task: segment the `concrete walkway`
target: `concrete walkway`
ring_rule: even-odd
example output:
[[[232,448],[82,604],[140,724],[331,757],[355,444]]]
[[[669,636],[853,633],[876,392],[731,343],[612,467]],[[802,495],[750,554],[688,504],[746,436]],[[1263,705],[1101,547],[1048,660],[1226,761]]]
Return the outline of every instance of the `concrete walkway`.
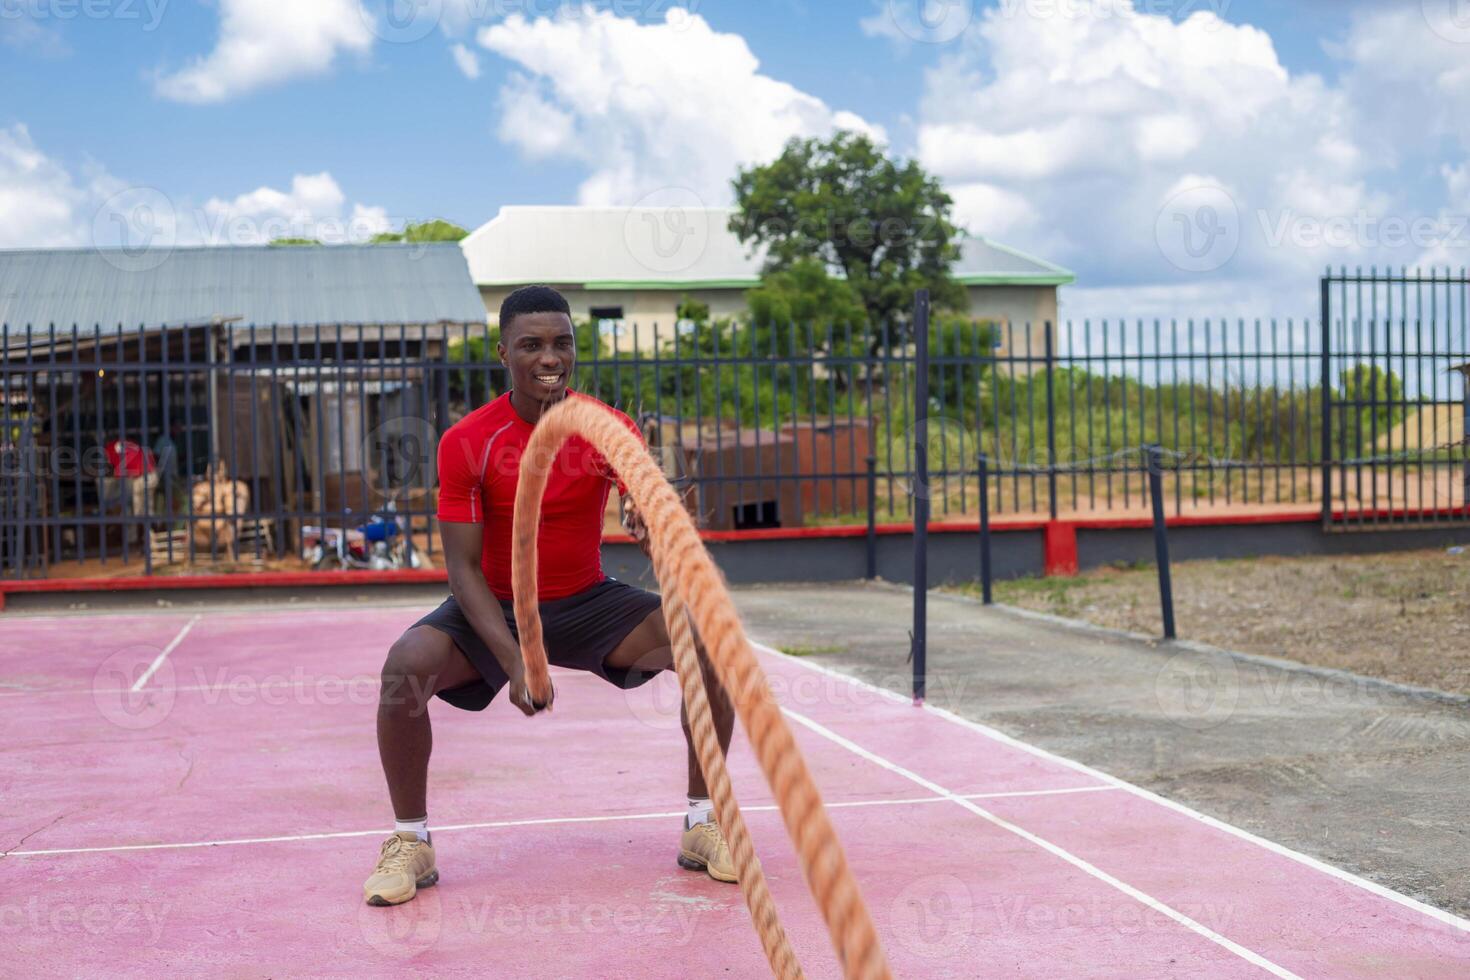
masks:
[[[1310,671],[1063,623],[931,592],[928,616],[928,702],[1138,785],[1245,830],[1459,915],[1470,914],[1470,708],[1341,673]],[[891,585],[857,583],[848,585],[756,587],[736,589],[736,600],[752,639],[780,648],[806,648],[811,660],[901,693],[910,691],[909,632],[912,619],[911,592]]]

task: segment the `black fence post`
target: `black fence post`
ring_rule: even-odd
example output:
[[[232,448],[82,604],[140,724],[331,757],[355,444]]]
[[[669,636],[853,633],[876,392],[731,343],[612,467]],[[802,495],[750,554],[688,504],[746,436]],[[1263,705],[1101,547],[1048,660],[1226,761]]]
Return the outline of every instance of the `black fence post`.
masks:
[[[1164,638],[1173,640],[1176,636],[1164,500],[1162,484],[1162,454],[1158,445],[1150,445],[1146,447],[1147,453],[1148,479],[1152,504],[1154,538],[1158,575]]]
[[[1320,281],[1321,354],[1320,359],[1321,385],[1321,402],[1320,425],[1322,520],[1324,527],[1330,527],[1332,520],[1332,408],[1331,379],[1330,268]]]
[[[867,520],[866,543],[866,579],[873,580],[877,575],[876,537],[876,455],[869,454],[866,458]]]
[[[1049,504],[1049,513],[1051,520],[1055,521],[1058,517],[1058,482],[1056,440],[1056,421],[1054,379],[1055,354],[1052,323],[1048,321],[1044,325],[1047,461]]]
[[[927,527],[930,507],[927,432],[928,425],[929,313],[929,291],[921,289],[916,292],[914,318],[915,350],[914,423],[915,447],[912,480],[914,495],[914,577],[913,631],[911,652],[913,668],[913,700],[916,705],[922,704],[925,696],[926,664],[927,573]]]
[[[988,459],[986,454],[980,453],[978,457],[979,485],[978,495],[979,521],[980,569],[983,603],[988,605],[993,603],[992,582],[991,545],[988,494]]]

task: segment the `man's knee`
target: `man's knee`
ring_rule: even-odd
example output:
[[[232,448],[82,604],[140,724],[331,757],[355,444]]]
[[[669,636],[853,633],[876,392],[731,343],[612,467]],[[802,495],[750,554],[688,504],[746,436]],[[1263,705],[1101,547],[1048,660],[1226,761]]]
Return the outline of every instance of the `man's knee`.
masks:
[[[441,681],[448,665],[443,644],[435,642],[435,637],[426,635],[417,627],[406,632],[391,646],[382,668],[380,703],[421,706],[442,687]]]

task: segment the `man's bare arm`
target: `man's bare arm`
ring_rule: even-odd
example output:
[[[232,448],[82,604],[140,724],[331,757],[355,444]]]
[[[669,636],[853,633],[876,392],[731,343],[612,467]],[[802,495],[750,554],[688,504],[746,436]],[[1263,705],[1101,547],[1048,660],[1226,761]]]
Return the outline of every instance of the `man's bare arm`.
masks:
[[[479,637],[487,646],[509,679],[509,695],[513,704],[528,716],[540,709],[532,703],[524,682],[524,665],[519,646],[506,623],[499,601],[491,592],[486,582],[480,562],[483,543],[483,525],[479,523],[441,522],[440,527],[450,587],[461,609]],[[550,707],[551,697],[542,707]]]

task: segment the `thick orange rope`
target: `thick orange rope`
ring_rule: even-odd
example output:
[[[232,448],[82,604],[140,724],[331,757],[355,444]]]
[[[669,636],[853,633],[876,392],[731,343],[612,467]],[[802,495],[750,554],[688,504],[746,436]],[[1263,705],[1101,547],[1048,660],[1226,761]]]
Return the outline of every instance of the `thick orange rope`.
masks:
[[[687,714],[701,768],[714,805],[716,817],[729,846],[741,889],[774,975],[784,980],[802,980],[804,975],[786,936],[733,791],[710,712],[706,685],[685,607],[672,590],[664,592],[663,607]]]
[[[677,659],[680,646],[693,647],[682,612],[687,609],[723,687],[729,693],[778,804],[811,891],[824,918],[846,977],[874,980],[891,976],[872,921],[810,774],[750,646],[720,574],[707,553],[687,512],[642,443],[607,409],[592,400],[567,398],[547,411],[536,426],[523,457],[515,507],[512,553],[514,603],[528,690],[537,703],[549,700],[551,688],[537,601],[537,540],[542,500],[551,465],[564,441],[575,433],[591,443],[621,477],[646,523]],[[760,876],[748,882],[745,874],[758,866],[751,848],[747,867],[736,866],[751,914],[775,974],[785,978],[797,969]],[[732,794],[728,793],[728,777],[709,767],[696,739],[696,747],[716,804],[717,816],[737,859],[735,830],[749,844]],[[685,676],[699,672],[680,668],[692,730],[713,729],[706,700],[691,696]]]

